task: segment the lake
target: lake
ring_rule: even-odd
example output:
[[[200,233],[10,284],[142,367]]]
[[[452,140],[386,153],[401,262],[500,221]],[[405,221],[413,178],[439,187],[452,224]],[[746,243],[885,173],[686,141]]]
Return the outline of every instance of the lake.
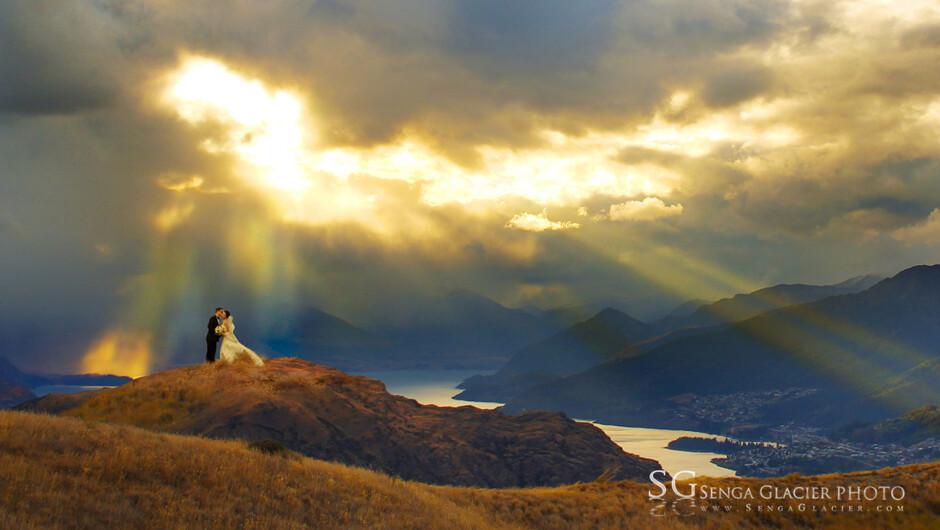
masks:
[[[75,393],[93,390],[98,390],[104,388],[113,388],[109,386],[88,386],[66,385],[46,385],[33,388],[31,390],[38,398],[53,393]]]
[[[724,469],[710,462],[711,458],[725,457],[721,454],[678,451],[665,448],[669,442],[683,436],[713,438],[714,435],[690,431],[643,428],[609,425],[590,422],[601,429],[616,443],[628,452],[659,461],[663,468],[672,475],[683,470],[695,471],[696,476],[728,477],[735,476],[734,470]],[[355,373],[383,381],[390,393],[414,399],[421,404],[454,407],[470,405],[482,409],[494,409],[502,403],[481,403],[456,400],[452,397],[460,392],[456,387],[462,380],[481,372],[472,370],[404,370],[402,371],[362,372]]]
[[[724,437],[691,431],[657,429],[606,425],[591,422],[606,433],[612,440],[628,452],[659,461],[663,468],[673,476],[678,472],[684,470],[694,471],[696,476],[729,477],[736,476],[735,471],[723,468],[712,463],[710,459],[726,457],[722,454],[679,451],[665,448],[669,442],[681,437],[698,437],[724,439]]]
[[[382,381],[390,393],[414,399],[422,404],[451,407],[457,407],[470,405],[482,409],[495,409],[504,403],[484,402],[472,402],[456,400],[452,397],[462,391],[455,387],[466,378],[481,373],[477,370],[401,370],[399,371],[364,372],[348,372],[355,375],[361,375]]]

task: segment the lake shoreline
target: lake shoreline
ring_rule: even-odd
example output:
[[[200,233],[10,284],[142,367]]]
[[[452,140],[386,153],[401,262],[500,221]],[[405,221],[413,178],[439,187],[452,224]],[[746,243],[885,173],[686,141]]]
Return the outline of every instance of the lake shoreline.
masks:
[[[710,460],[717,458],[726,458],[725,454],[681,451],[666,448],[667,443],[684,436],[729,439],[724,436],[702,432],[613,425],[575,418],[575,421],[592,424],[600,429],[612,440],[627,452],[658,461],[672,476],[679,471],[694,471],[697,476],[730,477],[736,476],[735,471],[717,465]],[[357,374],[383,381],[390,393],[414,399],[423,405],[448,406],[454,407],[469,406],[484,409],[495,409],[504,404],[491,402],[474,402],[453,399],[461,391],[457,387],[464,379],[477,373],[467,370],[406,370],[385,372],[381,371],[362,372]]]

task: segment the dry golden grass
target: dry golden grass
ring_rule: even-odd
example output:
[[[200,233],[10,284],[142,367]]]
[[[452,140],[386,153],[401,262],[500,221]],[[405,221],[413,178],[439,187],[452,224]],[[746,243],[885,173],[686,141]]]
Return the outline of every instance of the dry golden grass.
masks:
[[[907,490],[903,513],[882,514],[872,510],[861,513],[763,512],[744,510],[745,501],[721,501],[733,507],[732,513],[700,513],[687,517],[652,517],[647,492],[652,486],[627,482],[582,484],[568,487],[501,490],[428,486],[368,471],[291,455],[286,457],[261,454],[236,441],[215,441],[201,438],[154,433],[137,428],[68,418],[13,412],[0,412],[0,527],[5,528],[414,528],[794,528],[937,528],[940,523],[940,464],[909,466],[870,473],[762,480],[740,479],[697,479],[698,485],[828,485],[901,485]]]
[[[469,508],[461,508],[433,493],[428,487],[407,483],[365,470],[303,458],[265,455],[248,449],[246,444],[148,432],[137,428],[25,413],[0,412],[0,526],[7,528],[350,528],[360,527],[425,528],[444,526],[452,528],[487,528],[483,517]]]

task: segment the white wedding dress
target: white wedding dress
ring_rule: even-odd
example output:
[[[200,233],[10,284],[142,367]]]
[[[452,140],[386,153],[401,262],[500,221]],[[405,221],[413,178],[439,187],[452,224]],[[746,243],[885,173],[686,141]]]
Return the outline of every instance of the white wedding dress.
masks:
[[[235,337],[234,333],[235,325],[234,327],[233,317],[229,317],[224,323],[227,330],[224,334],[220,350],[220,359],[230,363],[234,362],[241,356],[246,356],[258,366],[263,366],[263,361],[256,353],[244,345]]]

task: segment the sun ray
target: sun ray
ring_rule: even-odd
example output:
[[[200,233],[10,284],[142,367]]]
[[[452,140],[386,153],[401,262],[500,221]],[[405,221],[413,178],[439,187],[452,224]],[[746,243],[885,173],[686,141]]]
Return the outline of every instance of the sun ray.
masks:
[[[819,373],[824,373],[867,395],[875,395],[885,384],[884,374],[899,374],[906,367],[914,367],[933,358],[931,354],[828,314],[809,304],[802,304],[783,311],[776,311],[745,322],[738,330],[778,351],[785,353]],[[749,280],[681,250],[673,249],[663,253],[662,246],[638,237],[632,237],[629,243],[635,255],[645,259],[620,259],[632,272],[680,297],[703,292],[703,284],[715,289],[730,289],[734,292],[749,292],[753,285]],[[766,302],[781,307],[789,305],[786,300],[769,293],[757,293],[757,297]],[[907,403],[886,398],[877,398],[900,413],[906,410]],[[616,252],[615,247],[593,245],[591,249],[599,254],[614,257]]]
[[[81,368],[84,373],[124,375],[135,378],[148,375],[151,367],[152,354],[150,348],[150,335],[133,333],[119,329],[109,331],[92,345],[83,358]]]

